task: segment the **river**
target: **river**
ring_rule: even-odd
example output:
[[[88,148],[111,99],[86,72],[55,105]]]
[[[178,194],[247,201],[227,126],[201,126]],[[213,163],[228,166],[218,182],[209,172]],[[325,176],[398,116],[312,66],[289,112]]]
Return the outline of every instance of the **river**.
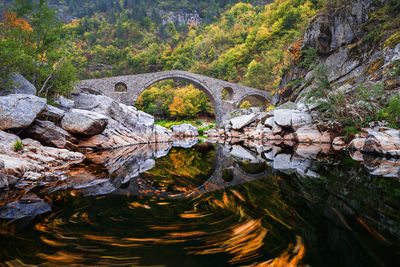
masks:
[[[394,160],[370,158],[363,163],[355,161],[346,153],[323,153],[313,150],[293,151],[263,143],[252,149],[242,145],[202,143],[183,141],[172,148],[170,144],[142,145],[87,155],[87,160],[55,175],[42,183],[21,184],[19,189],[1,193],[0,222],[0,265],[13,266],[29,265],[52,266],[69,265],[172,266],[400,266],[400,164]]]

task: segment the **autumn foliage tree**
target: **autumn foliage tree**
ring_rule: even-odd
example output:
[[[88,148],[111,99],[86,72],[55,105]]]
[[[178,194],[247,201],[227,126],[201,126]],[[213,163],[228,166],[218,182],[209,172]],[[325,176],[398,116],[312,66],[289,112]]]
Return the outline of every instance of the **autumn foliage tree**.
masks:
[[[76,79],[75,70],[68,57],[68,51],[65,47],[65,41],[61,41],[62,27],[61,23],[57,20],[55,11],[49,7],[46,0],[16,0],[12,9],[5,14],[0,23],[0,66],[3,76],[7,76],[11,73],[16,71],[22,74],[36,86],[39,95],[47,97],[55,97],[61,94],[68,94],[73,88],[71,82]]]

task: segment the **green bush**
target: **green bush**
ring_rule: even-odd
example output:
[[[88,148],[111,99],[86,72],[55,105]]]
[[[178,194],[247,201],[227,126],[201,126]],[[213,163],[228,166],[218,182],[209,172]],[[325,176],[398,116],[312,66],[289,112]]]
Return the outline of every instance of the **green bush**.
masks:
[[[23,149],[23,145],[21,141],[20,140],[16,140],[13,146],[15,151],[18,152],[22,150]]]
[[[201,136],[203,133],[212,129],[215,128],[216,124],[211,124],[209,125],[208,125],[204,127],[199,128],[198,131]]]
[[[387,13],[391,14],[395,14],[400,12],[400,1],[396,0],[389,0],[386,9],[387,7]]]
[[[379,118],[387,121],[391,124],[388,126],[395,128],[400,128],[400,96],[398,95],[393,95],[390,100],[387,107],[382,109],[378,112]]]

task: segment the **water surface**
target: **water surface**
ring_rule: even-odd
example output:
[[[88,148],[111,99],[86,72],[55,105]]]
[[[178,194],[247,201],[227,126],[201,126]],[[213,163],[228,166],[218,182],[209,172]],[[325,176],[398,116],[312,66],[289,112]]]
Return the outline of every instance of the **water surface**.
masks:
[[[345,154],[330,154],[315,148],[299,148],[294,152],[284,148],[263,144],[252,150],[242,145],[220,145],[205,143],[187,149],[191,142],[172,147],[168,144],[138,146],[88,155],[88,160],[59,175],[63,181],[49,178],[44,184],[33,184],[26,188],[2,193],[2,202],[7,205],[0,208],[0,262],[11,266],[20,264],[50,266],[68,265],[173,266],[285,266],[289,265],[332,266],[399,266],[400,256],[400,199],[399,164],[393,160],[371,158],[362,163],[357,162]]]

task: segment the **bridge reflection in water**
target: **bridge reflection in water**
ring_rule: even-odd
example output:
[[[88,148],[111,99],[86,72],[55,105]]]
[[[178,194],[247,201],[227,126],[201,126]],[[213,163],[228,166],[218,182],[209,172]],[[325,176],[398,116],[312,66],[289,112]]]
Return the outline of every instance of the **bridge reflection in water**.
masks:
[[[113,194],[128,194],[134,196],[154,197],[176,199],[188,198],[230,187],[265,177],[272,170],[263,162],[264,169],[257,173],[246,172],[241,168],[239,163],[249,159],[234,157],[221,145],[214,145],[207,143],[195,146],[196,150],[185,150],[192,140],[181,140],[186,143],[177,143],[151,144],[141,145],[88,155],[88,160],[99,165],[98,169],[105,167],[103,177],[107,176],[110,178],[98,179],[99,174],[95,171],[92,175],[88,174],[88,168],[73,168],[68,175],[70,179],[70,183],[75,184],[74,177],[79,179],[83,176],[92,177],[95,181],[89,181],[84,185],[73,186],[73,188],[80,191],[85,195]],[[159,168],[170,169],[170,182],[176,186],[179,180],[186,179],[186,184],[179,184],[179,190],[169,191],[165,188],[161,189],[155,186],[154,179],[162,178],[164,184],[167,176],[159,173]],[[164,160],[170,161],[164,167],[160,166]],[[156,173],[152,174],[152,170],[157,164]],[[193,155],[193,151],[197,151],[198,155]],[[176,165],[182,165],[180,171]],[[193,143],[198,143],[196,138]],[[193,167],[198,169],[193,171]],[[192,152],[186,155],[188,151]]]

